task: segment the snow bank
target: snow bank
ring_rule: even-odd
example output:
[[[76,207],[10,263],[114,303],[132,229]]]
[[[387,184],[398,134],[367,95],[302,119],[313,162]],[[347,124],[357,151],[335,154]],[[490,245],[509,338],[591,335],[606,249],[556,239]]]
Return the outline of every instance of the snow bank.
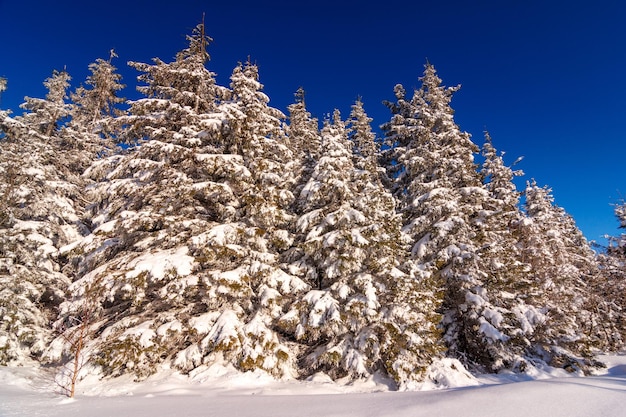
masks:
[[[585,417],[592,416],[623,417],[626,413],[624,400],[626,396],[626,355],[600,357],[608,365],[604,374],[591,377],[555,377],[511,383],[515,378],[511,375],[489,375],[479,378],[484,385],[433,391],[409,392],[389,392],[389,387],[384,380],[374,378],[349,384],[338,384],[319,374],[307,381],[293,382],[276,381],[259,372],[241,374],[228,366],[206,366],[187,377],[166,369],[141,383],[133,383],[129,377],[100,381],[94,378],[79,383],[77,400],[70,401],[53,393],[54,385],[44,371],[28,368],[0,368],[0,415],[4,417],[30,416],[97,417],[153,417],[183,415],[191,417],[201,416],[308,417],[330,416],[337,417],[418,417],[422,416],[505,417],[545,416],[554,417]],[[454,364],[442,362],[440,367],[432,368],[433,375]],[[447,381],[452,385],[460,383],[461,379]]]

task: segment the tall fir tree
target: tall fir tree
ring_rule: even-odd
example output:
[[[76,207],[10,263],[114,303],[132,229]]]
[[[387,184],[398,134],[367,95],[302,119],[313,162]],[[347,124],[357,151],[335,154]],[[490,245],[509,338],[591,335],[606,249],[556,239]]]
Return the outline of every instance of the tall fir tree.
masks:
[[[532,331],[532,327],[527,325],[525,313],[529,309],[519,297],[531,286],[528,277],[529,266],[521,261],[521,255],[519,245],[519,232],[523,217],[519,205],[520,195],[513,181],[516,176],[522,175],[522,171],[516,171],[504,164],[503,153],[499,154],[494,147],[490,135],[486,133],[482,151],[483,161],[481,173],[487,194],[482,203],[482,209],[473,220],[475,231],[475,240],[480,264],[482,285],[479,292],[472,297],[475,301],[473,314],[477,331],[474,338],[466,338],[464,354],[473,367],[483,372],[495,372],[505,369],[520,371],[526,370],[525,347],[529,344],[527,333]]]
[[[380,153],[376,141],[376,136],[372,130],[371,125],[372,119],[365,112],[362,100],[359,98],[352,106],[349,122],[349,137],[352,142],[354,163],[356,167],[366,173],[374,176],[373,180],[381,174],[377,159]]]
[[[69,82],[71,78],[65,70],[61,71],[54,70],[52,75],[43,82],[48,91],[45,98],[39,98],[25,97],[25,102],[19,107],[27,111],[23,116],[16,118],[24,123],[38,132],[48,137],[52,136],[54,132],[59,131],[65,120],[70,114],[71,110],[71,106],[67,101],[67,90],[70,86]]]
[[[214,226],[232,219],[239,203],[228,181],[238,177],[242,181],[250,175],[237,157],[214,155],[220,144],[221,117],[218,113],[214,74],[203,67],[208,56],[204,49],[209,40],[204,34],[203,26],[199,25],[189,37],[189,47],[178,53],[174,62],[167,63],[155,58],[155,64],[130,63],[142,72],[139,78],[145,85],[137,88],[147,96],[131,102],[128,115],[116,117],[116,124],[125,127],[120,136],[128,143],[136,145],[122,155],[116,155],[96,161],[85,173],[97,183],[89,190],[92,201],[90,216],[94,231],[75,251],[80,279],[71,286],[72,300],[63,305],[61,321],[77,314],[88,304],[99,320],[106,320],[90,350],[108,375],[130,372],[143,376],[153,372],[162,355],[171,357],[173,339],[181,341],[178,348],[191,344],[188,338],[192,317],[209,309],[202,301],[208,289],[202,278],[203,262],[196,257],[208,258],[209,254],[202,254],[204,244],[195,242],[207,238]],[[224,250],[223,232],[214,239],[222,240],[222,244],[215,244],[215,251]],[[158,328],[165,329],[169,324],[172,332],[155,333]],[[161,265],[155,271],[148,266]],[[150,337],[140,337],[144,330]]]
[[[394,88],[395,102],[384,101],[384,104],[391,110],[391,119],[381,126],[385,136],[385,144],[387,149],[382,155],[382,161],[387,175],[386,179],[386,183],[400,204],[400,210],[404,209],[403,205],[406,204],[406,190],[408,178],[405,163],[403,163],[404,155],[411,151],[407,149],[417,134],[418,118],[418,110],[414,101],[407,98],[405,89],[401,84],[397,84]]]
[[[593,345],[583,329],[586,315],[584,303],[587,283],[595,273],[595,261],[591,248],[569,214],[555,204],[550,188],[537,186],[536,182],[530,181],[525,191],[525,210],[528,218],[522,225],[521,245],[523,261],[530,265],[529,273],[532,283],[526,291],[527,296],[526,303],[534,306],[542,316],[535,324],[531,341],[532,354],[552,365],[572,370],[587,367]]]
[[[122,112],[118,106],[125,102],[124,98],[117,95],[126,86],[121,83],[122,78],[112,63],[113,58],[119,57],[112,49],[108,60],[99,58],[88,66],[91,73],[84,82],[88,87],[80,86],[71,96],[72,101],[76,108],[73,113],[72,121],[78,122],[92,132],[106,136],[111,133],[105,118],[119,116]]]
[[[381,156],[376,144],[377,140],[370,126],[371,119],[365,114],[362,101],[358,100],[353,106],[350,118],[350,137],[353,143],[356,172],[355,184],[359,184],[356,201],[373,225],[369,234],[364,235],[371,241],[366,249],[367,268],[377,277],[380,291],[381,314],[379,318],[380,357],[385,373],[393,377],[400,389],[412,389],[423,383],[427,376],[427,371],[432,361],[441,355],[442,347],[439,342],[437,326],[439,316],[431,302],[438,297],[421,281],[402,270],[406,267],[410,237],[401,232],[402,216],[396,213],[396,202],[391,193],[385,186],[385,169],[377,163]]]
[[[286,350],[276,329],[276,320],[290,307],[297,295],[309,288],[307,284],[286,272],[281,260],[282,253],[291,246],[293,239],[291,228],[294,218],[291,210],[294,199],[292,192],[296,180],[294,170],[296,165],[282,121],[285,117],[282,112],[269,106],[269,97],[262,92],[263,85],[259,81],[258,67],[249,61],[244,65],[238,64],[231,77],[232,100],[223,104],[222,108],[227,115],[237,151],[242,157],[244,164],[251,174],[251,186],[241,193],[241,207],[238,218],[245,228],[248,239],[249,285],[252,291],[252,303],[247,312],[250,322],[255,323],[254,330],[247,333],[251,353],[247,357],[247,369],[260,368],[277,375],[296,374],[295,356],[291,350]]]
[[[587,308],[590,312],[590,319],[587,323],[586,331],[591,339],[595,341],[603,351],[619,351],[626,346],[626,234],[622,233],[618,236],[607,236],[609,244],[602,253],[598,254],[599,273],[589,284],[589,291],[586,301]],[[615,206],[615,214],[621,228],[626,228],[626,202]]]
[[[400,283],[405,276],[397,267],[403,248],[399,218],[395,213],[393,197],[382,188],[375,162],[376,155],[363,156],[374,145],[368,118],[357,103],[353,116],[353,134],[362,138],[357,152],[353,152],[353,144],[348,141],[348,131],[338,112],[334,112],[332,121],[326,121],[322,133],[322,152],[309,180],[301,192],[304,213],[298,219],[298,230],[302,239],[295,244],[300,248],[301,258],[292,265],[313,286],[312,290],[305,294],[281,320],[284,330],[307,347],[302,358],[305,375],[322,370],[336,378],[347,376],[354,378],[366,376],[379,371],[394,377],[400,386],[412,380],[413,374],[404,373],[399,367],[415,369],[415,360],[408,352],[415,337],[409,324],[411,312],[398,302]],[[407,365],[403,355],[414,361]]]
[[[303,88],[299,88],[295,94],[295,102],[288,106],[289,118],[289,123],[287,130],[291,149],[292,149],[297,162],[296,170],[297,180],[295,192],[294,210],[298,213],[302,212],[305,202],[298,197],[301,195],[301,190],[310,179],[315,165],[320,157],[321,149],[321,138],[317,119],[310,114],[306,107],[305,96],[305,92]]]
[[[71,119],[65,128],[63,136],[66,148],[71,149],[71,153],[74,157],[71,163],[76,171],[82,173],[94,160],[116,152],[115,146],[119,138],[119,127],[115,124],[116,117],[123,115],[123,111],[119,108],[126,100],[117,94],[125,87],[121,82],[121,75],[117,73],[112,61],[117,55],[111,49],[109,59],[105,60],[100,58],[89,65],[90,74],[85,81],[86,86],[80,85],[71,96],[72,102]]]
[[[45,99],[27,97],[21,108],[28,110],[23,116],[11,118],[7,112],[0,112],[0,193],[2,197],[0,221],[0,314],[3,318],[0,328],[0,363],[24,363],[30,359],[40,359],[52,337],[52,321],[57,313],[56,309],[63,300],[73,272],[68,259],[66,248],[88,231],[81,221],[82,182],[77,173],[68,168],[67,159],[69,155],[63,145],[61,128],[65,117],[69,115],[70,106],[65,101],[69,78],[66,72],[56,72],[43,83],[49,89]]]
[[[432,64],[426,64],[422,84],[409,102],[401,85],[395,87],[397,103],[389,105],[392,111],[392,119],[384,128],[388,138],[397,146],[392,154],[396,165],[395,194],[400,202],[400,211],[404,219],[404,230],[411,238],[411,255],[406,267],[408,273],[421,284],[431,298],[423,304],[429,310],[443,313],[441,324],[445,332],[444,340],[450,356],[463,358],[468,348],[468,341],[475,338],[479,315],[474,312],[481,304],[482,274],[475,238],[474,218],[480,213],[486,192],[481,183],[474,161],[474,155],[478,149],[467,132],[462,132],[454,121],[454,113],[450,105],[452,94],[459,89],[443,87]]]
[[[155,58],[155,65],[131,64],[145,73],[139,77],[148,83],[139,90],[149,96],[132,102],[128,115],[118,117],[118,123],[128,126],[122,134],[128,142],[138,144],[126,154],[98,161],[87,173],[100,180],[93,190],[94,202],[92,216],[95,232],[76,250],[83,253],[79,271],[82,277],[71,286],[73,300],[63,305],[65,318],[91,303],[100,324],[98,335],[87,349],[106,374],[134,373],[139,379],[153,373],[164,360],[186,372],[204,363],[224,360],[243,370],[261,368],[278,375],[292,372],[291,355],[271,327],[272,303],[282,294],[297,290],[306,285],[276,267],[275,254],[268,253],[260,224],[264,219],[257,213],[246,219],[245,213],[254,205],[243,197],[253,194],[259,173],[250,171],[260,156],[237,153],[270,139],[262,130],[267,128],[261,114],[254,113],[259,95],[235,82],[236,92],[217,85],[213,74],[204,67],[208,40],[200,24],[188,39],[189,47],[178,53],[174,62],[168,64]],[[243,118],[234,118],[230,110],[236,109]],[[250,92],[255,96],[251,107],[247,107]],[[268,307],[262,311],[256,306],[257,301]],[[246,76],[246,82],[258,82],[253,77]],[[241,129],[241,121],[251,129]]]

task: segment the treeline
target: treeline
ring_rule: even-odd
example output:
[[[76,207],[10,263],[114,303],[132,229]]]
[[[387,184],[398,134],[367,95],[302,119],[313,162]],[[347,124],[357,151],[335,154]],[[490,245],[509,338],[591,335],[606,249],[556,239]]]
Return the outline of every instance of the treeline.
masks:
[[[345,119],[337,112],[321,123],[308,112],[303,89],[285,114],[269,105],[254,63],[239,64],[232,72],[229,86],[218,85],[207,65],[209,40],[201,23],[188,38],[189,43],[172,62],[128,63],[139,72],[141,99],[127,101],[118,95],[124,87],[111,58],[90,64],[90,76],[68,96],[70,76],[56,70],[45,82],[46,98],[25,98],[23,116],[0,110],[0,364],[17,366],[32,361],[60,365],[61,385],[72,386],[87,370],[113,376],[130,373],[141,379],[157,371],[163,363],[185,372],[216,363],[229,364],[242,371],[263,370],[277,377],[306,377],[322,370],[333,378],[358,378],[380,373],[393,378],[400,389],[415,389],[429,378],[429,366],[452,357],[474,372],[516,371],[546,364],[582,373],[597,365],[593,353],[622,349],[626,338],[626,236],[614,237],[606,251],[597,256],[567,213],[554,204],[550,189],[529,181],[524,192],[517,191],[512,179],[522,174],[506,165],[487,134],[481,150],[456,124],[450,104],[455,88],[444,87],[432,64],[426,64],[419,89],[410,94],[397,84],[383,138],[377,137],[360,100]],[[616,207],[617,218],[626,226],[626,205]]]

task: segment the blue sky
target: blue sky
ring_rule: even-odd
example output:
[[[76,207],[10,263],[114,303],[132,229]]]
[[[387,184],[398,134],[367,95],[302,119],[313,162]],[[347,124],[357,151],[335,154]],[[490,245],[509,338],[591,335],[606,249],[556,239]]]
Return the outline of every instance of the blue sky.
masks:
[[[206,13],[207,32],[213,39],[209,68],[218,73],[218,82],[225,85],[234,66],[249,57],[260,66],[260,75],[272,105],[285,111],[299,85],[306,89],[308,109],[320,119],[337,107],[346,117],[353,102],[360,95],[376,126],[388,120],[390,114],[381,101],[393,99],[393,86],[401,82],[408,91],[418,86],[426,59],[434,64],[446,85],[463,84],[452,103],[458,123],[480,146],[485,128],[489,131],[497,148],[506,152],[508,163],[523,155],[524,159],[517,167],[525,171],[520,187],[528,178],[552,187],[557,204],[569,211],[588,238],[601,241],[602,234],[619,234],[611,205],[626,197],[626,1],[430,1],[390,0],[379,2],[325,1],[179,1],[112,0],[105,2],[65,1],[0,1],[0,76],[8,78],[8,89],[2,96],[0,108],[22,113],[18,106],[26,96],[42,97],[45,93],[42,83],[54,69],[68,68],[74,88],[86,78],[88,64],[115,48],[119,56],[115,63],[129,86],[122,95],[135,98],[136,72],[125,65],[128,60],[147,62],[154,57],[169,61],[186,45],[185,37]]]

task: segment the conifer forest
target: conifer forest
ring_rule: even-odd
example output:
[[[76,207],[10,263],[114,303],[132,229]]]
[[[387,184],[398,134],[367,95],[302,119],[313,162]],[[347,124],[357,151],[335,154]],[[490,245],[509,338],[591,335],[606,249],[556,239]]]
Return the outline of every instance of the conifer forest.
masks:
[[[200,23],[187,38],[187,45],[172,61],[128,62],[138,73],[139,99],[126,100],[114,53],[89,65],[90,75],[72,90],[67,71],[55,71],[43,82],[48,92],[44,98],[25,97],[21,115],[0,109],[0,365],[15,366],[37,363],[58,369],[60,383],[71,393],[82,372],[100,372],[105,378],[129,374],[140,381],[167,365],[185,374],[211,363],[226,363],[241,371],[261,370],[278,378],[302,379],[322,371],[334,379],[358,379],[378,373],[392,379],[400,390],[416,389],[426,380],[431,365],[439,363],[476,373],[518,372],[539,364],[587,373],[600,366],[593,355],[624,349],[626,340],[626,234],[610,238],[607,248],[593,248],[565,210],[554,204],[551,189],[529,180],[519,192],[513,179],[524,174],[504,162],[488,133],[481,148],[456,123],[450,101],[459,87],[445,87],[432,64],[426,63],[415,92],[397,85],[385,104],[391,113],[378,134],[359,99],[347,115],[337,111],[320,121],[307,110],[305,91],[300,88],[285,113],[270,106],[255,64],[249,61],[235,66],[228,86],[218,85],[209,61],[210,40]],[[615,204],[616,219],[626,228],[626,203]]]

